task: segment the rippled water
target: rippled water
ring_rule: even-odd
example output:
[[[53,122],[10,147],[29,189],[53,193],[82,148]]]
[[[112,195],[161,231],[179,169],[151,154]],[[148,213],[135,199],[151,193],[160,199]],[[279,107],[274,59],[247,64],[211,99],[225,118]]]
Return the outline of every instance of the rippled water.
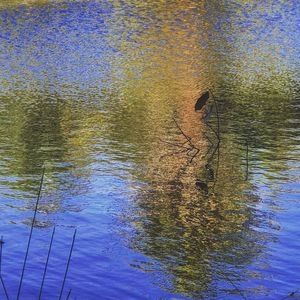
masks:
[[[300,296],[299,258],[300,150],[299,19],[300,1],[191,1],[35,1],[9,0],[0,3],[0,233],[4,238],[1,272],[10,298],[16,297],[43,166],[45,164],[45,178],[22,288],[20,299],[37,299],[52,231],[57,226],[42,299],[58,299],[74,230],[78,231],[64,292],[64,298],[72,288],[70,299],[183,299],[281,299],[294,292],[289,298]],[[195,112],[194,105],[200,94],[209,89],[211,96],[205,111]],[[0,298],[5,299],[4,289],[0,288]]]

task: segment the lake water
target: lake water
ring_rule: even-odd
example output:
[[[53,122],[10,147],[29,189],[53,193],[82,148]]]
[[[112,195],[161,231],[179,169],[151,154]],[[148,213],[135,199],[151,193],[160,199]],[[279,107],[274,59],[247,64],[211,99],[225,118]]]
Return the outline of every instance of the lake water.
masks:
[[[7,0],[0,3],[0,234],[4,239],[1,274],[10,299],[16,298],[40,181],[44,164],[45,175],[20,296],[24,300],[38,299],[49,244],[54,226],[56,230],[43,290],[42,299],[58,299],[75,228],[77,234],[62,299],[71,291],[70,299],[280,299],[290,295],[289,299],[298,299],[300,284],[300,125],[300,50],[300,2],[296,0],[246,1],[239,0],[227,1],[138,1],[134,0],[74,1],[37,1]],[[195,112],[194,105],[199,96],[208,89],[211,95],[203,111]],[[0,299],[7,299],[1,285]]]

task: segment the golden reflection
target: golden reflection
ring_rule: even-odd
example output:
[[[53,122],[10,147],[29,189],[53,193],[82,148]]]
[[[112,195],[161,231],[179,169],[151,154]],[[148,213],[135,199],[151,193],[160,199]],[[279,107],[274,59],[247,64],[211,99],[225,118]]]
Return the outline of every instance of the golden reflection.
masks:
[[[206,50],[197,45],[197,37],[177,27],[174,33],[171,23],[163,23],[159,29],[153,24],[145,32],[134,35],[141,47],[128,52],[129,43],[126,38],[112,42],[127,57],[125,66],[122,60],[114,65],[113,70],[117,73],[120,67],[124,70],[124,79],[118,81],[122,87],[122,94],[116,103],[116,112],[110,120],[113,125],[115,117],[118,121],[116,130],[124,131],[123,139],[135,144],[137,149],[143,149],[144,172],[138,175],[141,180],[147,183],[136,195],[137,210],[132,223],[138,234],[130,242],[133,247],[164,264],[164,271],[173,278],[171,290],[176,293],[195,294],[208,291],[213,280],[210,274],[210,270],[217,267],[212,257],[216,253],[222,253],[224,261],[234,264],[229,258],[233,252],[241,264],[248,264],[261,247],[246,238],[248,234],[254,234],[247,225],[252,221],[253,215],[247,204],[258,201],[254,195],[247,195],[246,190],[251,186],[245,182],[245,169],[239,155],[232,153],[238,145],[229,139],[222,140],[221,149],[213,157],[205,156],[210,144],[204,134],[209,135],[215,147],[216,138],[203,120],[203,112],[196,113],[194,109],[195,101],[200,94],[213,84],[217,85],[216,79],[208,72],[203,78],[193,75],[200,70],[205,70],[209,54]],[[132,15],[125,18],[115,18],[122,23],[111,24],[111,30],[118,36],[128,37],[126,24],[132,24],[137,31],[139,24]],[[187,144],[186,137],[181,133],[180,129],[189,137],[199,152],[191,162],[193,153],[184,148]],[[179,7],[168,10],[158,10],[156,16],[168,20],[164,15],[169,12],[176,16],[183,7]],[[197,180],[201,180],[208,185],[208,196],[196,187]],[[187,18],[184,23],[190,28],[196,27],[192,18]],[[209,179],[207,175],[207,168],[214,171],[214,179]],[[143,9],[147,4],[143,3],[135,10]],[[167,41],[164,46],[160,46],[160,41]],[[220,270],[220,277],[227,276]],[[174,123],[173,116],[178,123],[179,127]],[[246,250],[249,257],[243,257]]]
[[[0,4],[0,8],[4,8],[16,6],[23,5],[29,6],[34,5],[43,5],[55,2],[51,0],[1,0]],[[56,4],[57,3],[63,2],[63,0],[55,0]]]
[[[165,271],[174,277],[172,292],[177,293],[195,293],[212,292],[210,285],[213,279],[210,275],[210,270],[218,268],[213,258],[215,253],[221,253],[219,264],[226,262],[234,266],[237,260],[241,264],[248,264],[261,246],[257,245],[254,240],[247,240],[247,234],[255,235],[248,226],[253,220],[253,213],[249,207],[249,203],[255,203],[258,199],[253,195],[245,193],[251,187],[245,180],[245,169],[241,167],[242,163],[232,151],[231,147],[237,147],[230,142],[224,139],[220,152],[219,160],[215,159],[212,163],[212,167],[216,170],[218,164],[218,172],[214,180],[208,183],[210,193],[206,196],[196,188],[195,183],[198,176],[205,180],[203,173],[204,160],[198,170],[197,174],[188,173],[188,182],[182,178],[175,183],[170,183],[168,188],[164,180],[160,184],[149,181],[147,187],[144,187],[136,197],[137,205],[136,215],[140,216],[134,218],[133,223],[136,227],[138,234],[132,241],[133,246],[154,259],[161,261],[165,264]],[[237,276],[233,270],[226,275],[227,270],[220,269],[219,277],[226,281],[226,276]],[[234,251],[236,261],[231,261],[230,256]],[[151,165],[150,168],[158,169],[162,166]],[[167,178],[171,175],[165,172],[163,175]],[[174,156],[174,161],[178,158]]]
[[[198,73],[206,69],[207,50],[198,45],[198,37],[196,33],[199,24],[193,13],[204,14],[205,10],[201,2],[196,4],[192,1],[180,1],[168,4],[163,1],[154,3],[146,1],[132,6],[133,1],[128,1],[128,6],[121,5],[118,1],[112,1],[114,17],[109,21],[110,43],[120,52],[121,58],[112,64],[112,73],[117,74],[122,70],[124,78],[115,77],[115,85],[122,85],[122,94],[118,96],[116,113],[111,115],[115,118],[121,116],[119,121],[130,119],[130,129],[126,133],[126,139],[137,139],[142,136],[153,141],[155,154],[150,151],[148,157],[157,158],[165,155],[166,145],[160,140],[168,140],[169,129],[172,117],[176,117],[180,123],[183,131],[187,133],[191,138],[197,142],[201,140],[201,115],[194,113],[194,103],[199,95],[214,80],[207,74],[199,80]],[[147,31],[143,27],[143,23],[138,18],[147,20]],[[205,22],[202,29],[204,36],[208,26]],[[115,39],[120,35],[123,39]],[[186,15],[183,20],[181,14]],[[205,144],[200,146],[205,149]],[[120,128],[126,128],[128,125]]]
[[[269,53],[265,43],[259,43],[254,55],[244,56],[247,46],[240,37],[240,31],[235,25],[235,11],[225,9],[218,1],[141,1],[110,1],[113,9],[101,19],[101,34],[98,25],[98,15],[83,27],[81,21],[74,25],[79,31],[69,30],[67,35],[60,30],[60,15],[54,8],[42,34],[56,32],[46,48],[41,44],[36,59],[45,75],[40,80],[31,67],[20,65],[15,68],[25,69],[25,81],[31,88],[18,91],[20,78],[6,77],[13,87],[4,91],[10,95],[1,97],[0,124],[3,168],[1,184],[12,189],[30,193],[34,189],[42,163],[47,162],[45,201],[40,208],[46,213],[59,211],[63,206],[62,201],[70,194],[84,194],[89,187],[93,163],[101,164],[103,157],[130,165],[129,173],[145,185],[137,191],[135,201],[137,210],[131,220],[137,235],[130,240],[130,245],[164,264],[164,270],[172,279],[172,291],[189,295],[206,292],[218,273],[221,278],[226,271],[240,279],[232,270],[219,270],[216,262],[243,267],[262,249],[266,236],[251,229],[251,224],[257,222],[255,212],[249,204],[257,202],[259,198],[249,191],[255,188],[246,180],[245,155],[246,141],[253,148],[267,148],[266,143],[271,143],[273,158],[287,155],[287,142],[282,140],[280,130],[289,129],[291,106],[278,104],[278,99],[286,104],[294,101],[283,93],[288,85],[294,84],[290,73],[274,69],[274,59],[264,55],[263,76],[248,75],[260,65],[259,53]],[[216,136],[204,120],[204,112],[195,112],[194,105],[200,94],[213,86],[222,112],[220,148],[214,150],[217,144]],[[269,154],[265,152],[260,157],[262,163],[275,172],[282,167],[263,158]],[[213,111],[209,125],[217,130],[216,113]],[[43,85],[49,78],[53,80],[52,90],[45,90]],[[227,31],[235,37],[234,42],[225,41]],[[198,181],[207,186],[207,192],[196,187]],[[215,21],[226,24],[217,31]],[[9,46],[19,49],[14,39]],[[37,54],[25,51],[24,57]]]

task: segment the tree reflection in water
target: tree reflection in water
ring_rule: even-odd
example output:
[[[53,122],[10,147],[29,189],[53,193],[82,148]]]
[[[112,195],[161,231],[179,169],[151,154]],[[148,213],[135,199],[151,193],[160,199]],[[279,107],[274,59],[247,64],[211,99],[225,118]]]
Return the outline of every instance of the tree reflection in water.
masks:
[[[242,282],[252,275],[247,270],[248,266],[262,254],[266,244],[272,237],[268,234],[256,231],[254,227],[262,227],[267,221],[262,219],[254,207],[258,203],[259,199],[255,192],[255,186],[245,180],[246,168],[245,158],[246,148],[240,145],[226,132],[222,134],[220,148],[213,152],[213,156],[205,155],[210,144],[205,138],[205,134],[210,135],[209,129],[199,116],[198,134],[191,134],[201,150],[194,162],[188,164],[185,153],[170,155],[170,150],[166,144],[158,143],[150,155],[148,162],[146,174],[143,179],[147,184],[139,189],[135,198],[136,206],[130,220],[135,232],[129,242],[131,247],[145,254],[158,262],[148,267],[142,261],[134,265],[147,271],[160,271],[165,273],[169,279],[168,283],[159,283],[175,293],[184,294],[191,294],[195,297],[207,296],[212,297],[221,292],[239,294],[241,298],[247,295],[242,286]],[[172,124],[167,132],[166,138],[176,144],[182,143],[184,138]],[[197,188],[195,182],[200,179],[208,184],[208,196]],[[212,117],[211,126],[217,126],[216,118]],[[209,178],[213,169],[215,178]],[[226,124],[221,125],[221,129],[226,130]]]

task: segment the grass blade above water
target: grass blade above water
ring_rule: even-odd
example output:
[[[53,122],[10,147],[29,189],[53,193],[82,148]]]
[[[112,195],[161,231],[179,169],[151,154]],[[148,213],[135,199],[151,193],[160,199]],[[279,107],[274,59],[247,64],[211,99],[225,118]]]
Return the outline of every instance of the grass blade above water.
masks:
[[[42,174],[39,187],[37,198],[35,206],[34,214],[33,219],[31,225],[30,233],[27,246],[26,252],[23,265],[20,281],[16,300],[19,300],[20,295],[25,271],[26,264],[28,256],[30,246],[31,242],[32,235],[37,213],[39,201],[40,200],[43,183],[45,171],[45,167],[43,166]]]
[[[40,300],[41,299],[44,283],[47,271],[48,265],[49,260],[52,247],[53,239],[54,239],[55,231],[56,228],[54,226],[51,239],[48,252],[47,258],[44,270],[43,277],[41,285],[39,294],[39,298],[38,299]]]

